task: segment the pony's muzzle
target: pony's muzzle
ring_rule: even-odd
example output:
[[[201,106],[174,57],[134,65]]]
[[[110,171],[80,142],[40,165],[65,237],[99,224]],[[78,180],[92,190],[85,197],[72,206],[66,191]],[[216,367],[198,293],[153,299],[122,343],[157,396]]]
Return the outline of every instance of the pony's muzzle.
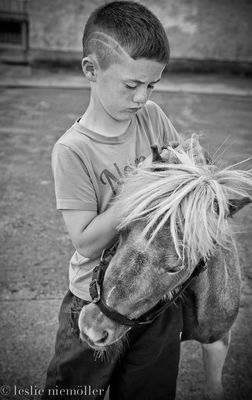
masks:
[[[101,346],[102,348],[105,345],[109,335],[107,331],[105,331],[101,332],[97,337],[97,332],[93,331],[87,331],[87,333],[84,332],[86,331],[80,331],[80,338],[81,340],[86,342],[90,347],[92,347],[96,348]]]
[[[114,332],[115,330],[114,323],[107,318],[94,303],[91,303],[83,308],[79,316],[79,321],[78,321],[80,333],[80,339],[87,342],[91,347],[103,347],[109,344],[113,341]]]

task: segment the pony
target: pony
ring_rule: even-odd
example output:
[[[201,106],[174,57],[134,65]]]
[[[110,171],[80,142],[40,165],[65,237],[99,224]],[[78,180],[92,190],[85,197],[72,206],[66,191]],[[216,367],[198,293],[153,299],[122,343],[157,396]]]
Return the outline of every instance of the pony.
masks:
[[[212,399],[222,398],[223,392],[221,375],[230,339],[230,330],[237,316],[239,308],[241,279],[239,262],[235,241],[233,215],[251,201],[252,175],[250,171],[235,169],[239,164],[223,168],[214,165],[209,154],[201,146],[197,137],[193,137],[181,143],[174,143],[160,151],[156,145],[152,146],[152,160],[146,160],[126,178],[117,198],[112,206],[120,216],[121,222],[118,227],[118,244],[106,263],[102,279],[94,279],[95,293],[93,302],[82,308],[79,317],[80,338],[101,354],[119,347],[127,336],[127,332],[150,311],[177,298],[183,290],[183,315],[184,327],[181,340],[196,340],[202,344],[207,383],[204,392]],[[104,266],[104,255],[102,261]]]

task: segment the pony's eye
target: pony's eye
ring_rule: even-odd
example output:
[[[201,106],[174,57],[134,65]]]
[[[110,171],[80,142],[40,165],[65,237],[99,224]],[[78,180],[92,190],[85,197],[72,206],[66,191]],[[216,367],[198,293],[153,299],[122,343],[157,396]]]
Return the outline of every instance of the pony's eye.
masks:
[[[182,264],[178,264],[180,265],[177,265],[170,269],[168,272],[172,274],[172,273],[176,273],[180,271],[184,268],[184,265]]]

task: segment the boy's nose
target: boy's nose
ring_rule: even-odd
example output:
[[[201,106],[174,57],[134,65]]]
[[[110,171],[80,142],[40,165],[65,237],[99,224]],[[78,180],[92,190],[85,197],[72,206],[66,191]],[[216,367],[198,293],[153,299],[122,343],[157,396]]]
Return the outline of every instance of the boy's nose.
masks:
[[[148,99],[148,95],[146,89],[143,89],[139,90],[136,94],[135,92],[134,101],[136,103],[144,103],[142,104],[146,103],[147,99]]]

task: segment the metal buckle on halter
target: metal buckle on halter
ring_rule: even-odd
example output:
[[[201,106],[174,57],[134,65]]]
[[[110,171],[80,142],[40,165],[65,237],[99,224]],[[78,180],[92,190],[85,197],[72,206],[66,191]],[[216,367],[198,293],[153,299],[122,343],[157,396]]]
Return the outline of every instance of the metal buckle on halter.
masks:
[[[106,252],[109,250],[106,248],[104,248],[101,255],[100,260],[100,262],[104,262],[106,257],[105,258],[106,254]]]
[[[90,291],[94,290],[95,291],[95,295],[96,296],[92,297],[92,302],[94,303],[98,303],[100,300],[100,296],[101,292],[100,285],[98,283],[96,279],[94,280],[90,283]]]
[[[108,265],[116,250],[118,244],[118,240],[111,248],[107,248],[103,249],[100,259],[100,263],[93,269],[92,280],[89,286],[89,290],[91,298],[93,303],[97,303],[100,302],[101,298],[101,288],[103,281],[105,272]]]
[[[94,268],[93,273],[92,280],[89,286],[89,291],[93,302],[96,303],[100,301],[101,290],[100,285],[100,280],[101,272],[100,267],[99,265]]]

